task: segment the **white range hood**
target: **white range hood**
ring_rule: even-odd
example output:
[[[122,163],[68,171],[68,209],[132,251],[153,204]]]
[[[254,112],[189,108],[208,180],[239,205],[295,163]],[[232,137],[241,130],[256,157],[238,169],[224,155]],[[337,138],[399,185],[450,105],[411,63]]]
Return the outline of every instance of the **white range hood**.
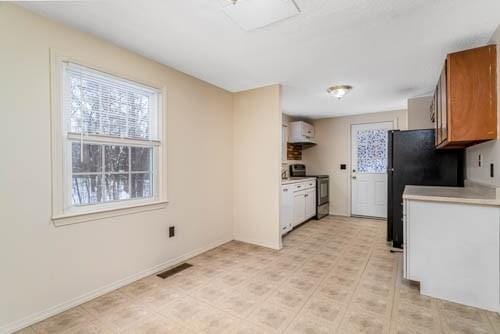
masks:
[[[288,142],[292,144],[312,145],[316,145],[315,136],[314,126],[310,124],[303,121],[297,121],[289,123],[289,138]]]

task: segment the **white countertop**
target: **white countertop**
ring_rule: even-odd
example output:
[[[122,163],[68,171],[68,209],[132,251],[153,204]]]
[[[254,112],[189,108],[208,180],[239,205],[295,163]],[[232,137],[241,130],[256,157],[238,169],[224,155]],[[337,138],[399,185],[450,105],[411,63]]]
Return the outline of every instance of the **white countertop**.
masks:
[[[283,179],[282,180],[281,184],[283,185],[295,183],[302,182],[310,181],[316,179],[313,177],[291,177],[293,178]]]
[[[444,202],[470,204],[500,206],[500,198],[497,194],[497,188],[490,188],[485,186],[473,185],[471,184],[464,187],[448,187],[426,186],[414,186],[410,185],[406,186],[403,195],[403,199]]]

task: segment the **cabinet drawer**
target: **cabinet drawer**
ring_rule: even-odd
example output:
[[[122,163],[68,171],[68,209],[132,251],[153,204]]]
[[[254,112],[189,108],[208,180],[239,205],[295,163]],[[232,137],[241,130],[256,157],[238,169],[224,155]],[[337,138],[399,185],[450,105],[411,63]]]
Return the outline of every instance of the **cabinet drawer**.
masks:
[[[292,188],[294,192],[296,191],[305,190],[307,186],[307,182],[299,182],[301,183],[296,183],[291,186],[294,188]]]
[[[294,192],[309,189],[314,188],[316,184],[315,180],[311,180],[311,181],[295,183],[296,184],[292,184],[292,188]]]

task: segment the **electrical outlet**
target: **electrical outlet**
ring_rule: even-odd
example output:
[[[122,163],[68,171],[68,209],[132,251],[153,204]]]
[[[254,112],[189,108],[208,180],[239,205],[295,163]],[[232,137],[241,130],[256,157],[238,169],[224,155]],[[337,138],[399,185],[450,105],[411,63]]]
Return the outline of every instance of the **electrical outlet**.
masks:
[[[175,226],[169,226],[169,238],[171,238],[175,236]]]

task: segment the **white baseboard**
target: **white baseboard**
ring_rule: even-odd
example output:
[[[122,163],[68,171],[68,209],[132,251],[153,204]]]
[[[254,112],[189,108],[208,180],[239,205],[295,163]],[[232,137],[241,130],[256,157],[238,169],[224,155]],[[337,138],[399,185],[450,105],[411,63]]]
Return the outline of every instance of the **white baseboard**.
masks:
[[[199,248],[173,259],[126,277],[117,281],[94,290],[85,294],[31,315],[0,327],[0,333],[5,334],[12,333],[67,310],[122,287],[145,277],[164,270],[174,266],[193,257],[233,240],[232,237],[209,244],[207,247]]]
[[[259,246],[276,250],[277,250],[281,249],[275,245],[272,245],[263,243],[248,239],[235,237],[234,240],[250,244],[253,244]]]

